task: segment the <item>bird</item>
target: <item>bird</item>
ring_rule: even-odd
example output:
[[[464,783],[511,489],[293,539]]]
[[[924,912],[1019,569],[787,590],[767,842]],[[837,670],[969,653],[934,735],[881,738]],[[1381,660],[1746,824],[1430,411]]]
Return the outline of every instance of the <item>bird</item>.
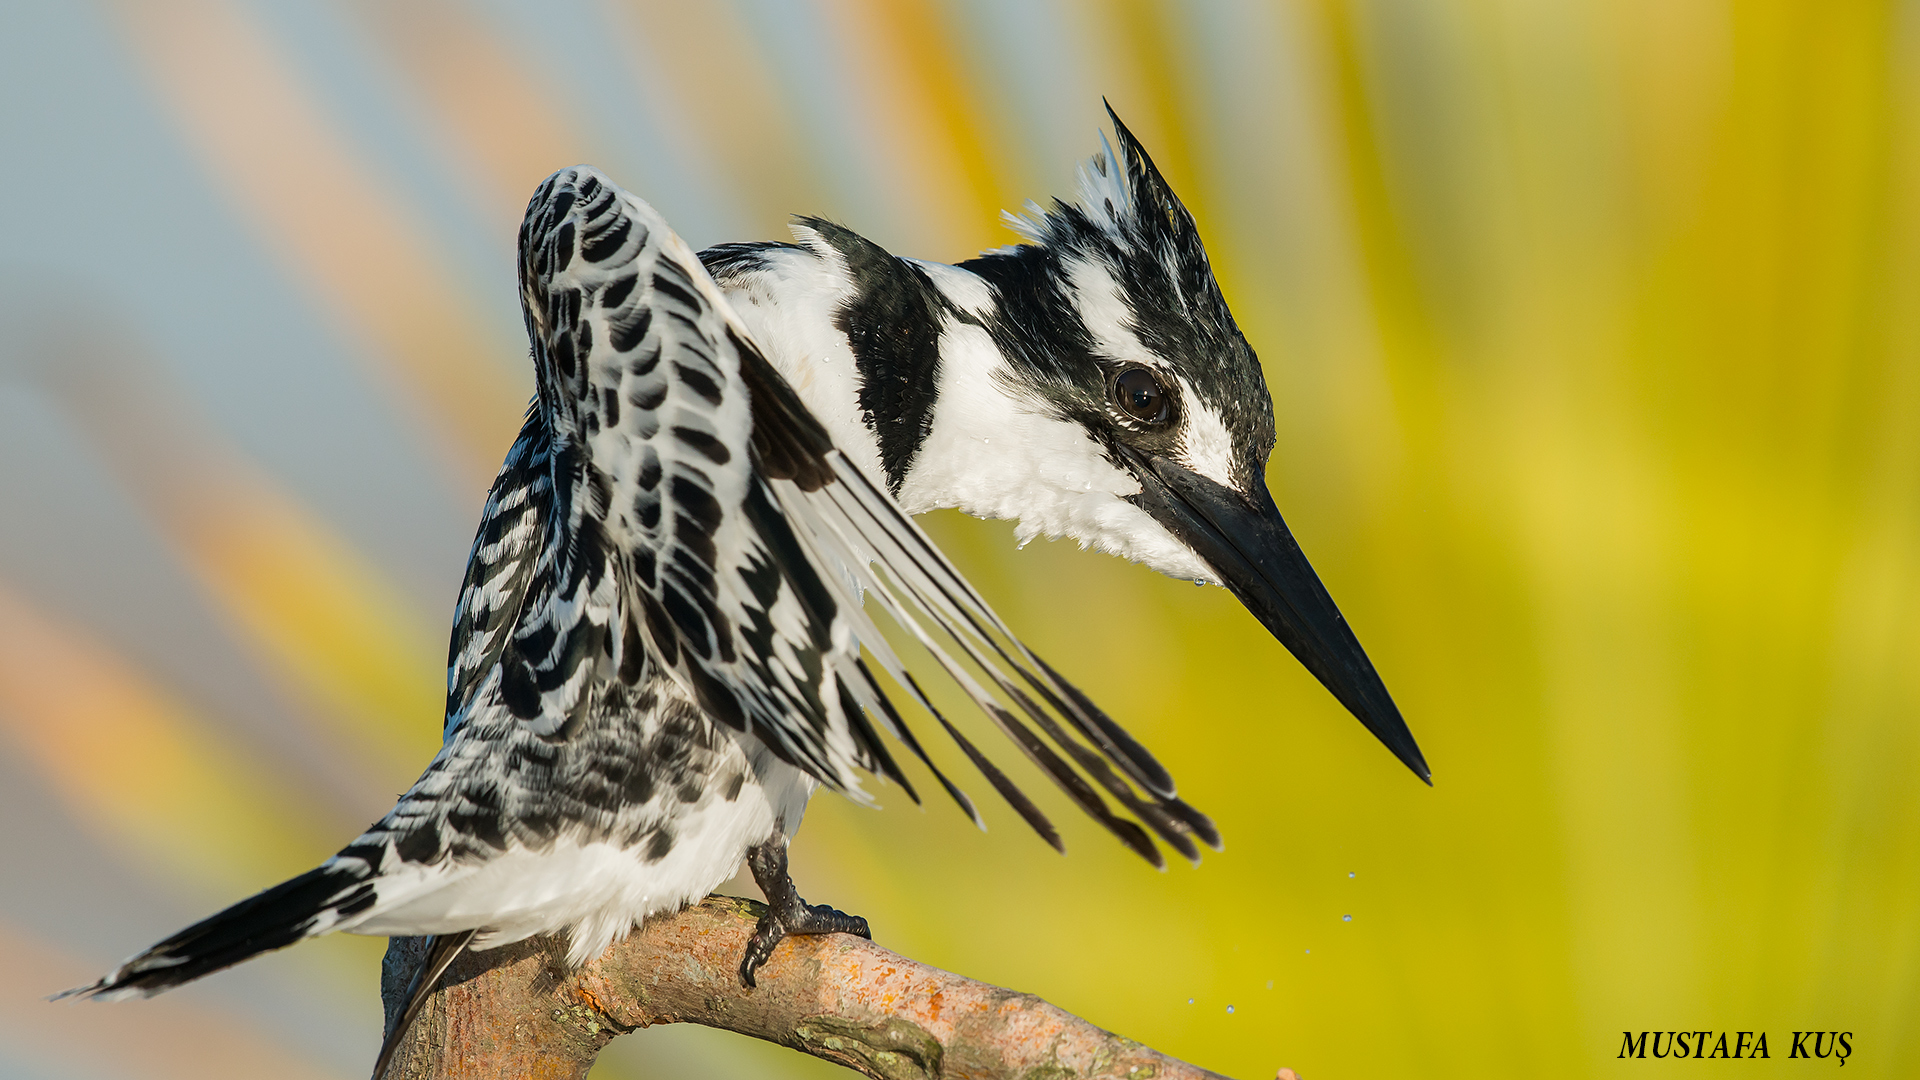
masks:
[[[896,257],[845,227],[819,218],[798,218],[793,242],[727,243],[702,252],[703,261],[757,341],[848,456],[879,479],[909,514],[954,507],[979,518],[1016,520],[1016,540],[1064,537],[1178,578],[1224,586],[1419,779],[1431,784],[1431,770],[1380,676],[1284,522],[1264,478],[1275,437],[1272,401],[1258,360],[1227,306],[1193,218],[1142,145],[1109,105],[1106,111],[1120,150],[1107,141],[1079,170],[1076,197],[1003,217],[1026,242],[953,265]]]
[[[374,1067],[379,1078],[438,978],[457,956],[552,932],[567,936],[566,963],[581,967],[648,917],[697,902],[746,864],[768,902],[738,966],[746,987],[787,934],[871,933],[865,919],[802,900],[788,873],[787,846],[818,787],[870,804],[863,773],[921,797],[889,743],[902,747],[980,828],[979,807],[934,761],[894,697],[911,700],[1042,840],[1065,852],[1053,821],[933,700],[878,627],[882,614],[959,690],[1075,805],[1151,864],[1165,866],[1160,842],[1193,861],[1222,838],[1142,744],[1017,638],[911,517],[939,505],[1016,521],[1019,536],[1063,535],[1180,578],[1224,585],[1413,771],[1430,782],[1425,761],[1374,668],[1286,528],[1263,481],[1274,418],[1257,360],[1227,310],[1191,217],[1111,107],[1116,139],[1081,170],[1079,196],[1012,220],[1027,242],[952,266],[900,258],[824,218],[797,218],[792,243],[725,244],[696,254],[653,208],[588,165],[559,170],[535,190],[519,233],[517,278],[535,374],[535,396],[486,499],[453,618],[442,748],[389,813],[319,866],[184,929],[62,997],[144,997],[330,931],[431,937],[427,956]]]

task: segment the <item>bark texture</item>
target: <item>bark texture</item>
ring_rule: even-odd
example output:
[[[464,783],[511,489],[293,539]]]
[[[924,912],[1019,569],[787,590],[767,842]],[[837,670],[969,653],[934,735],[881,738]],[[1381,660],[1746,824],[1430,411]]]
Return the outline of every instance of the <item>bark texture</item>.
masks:
[[[969,980],[896,955],[866,940],[846,935],[789,937],[760,971],[756,990],[740,986],[737,965],[763,907],[751,901],[712,896],[678,915],[654,919],[585,968],[569,972],[563,964],[564,943],[545,937],[459,958],[444,977],[382,1080],[442,1080],[446,1078],[584,1079],[602,1047],[618,1035],[653,1024],[683,1022],[721,1028],[788,1046],[880,1080],[937,1080],[941,1078],[1036,1080],[1225,1080],[1091,1025],[1035,997]],[[424,939],[398,938],[388,948],[381,985],[390,1025],[424,953]]]

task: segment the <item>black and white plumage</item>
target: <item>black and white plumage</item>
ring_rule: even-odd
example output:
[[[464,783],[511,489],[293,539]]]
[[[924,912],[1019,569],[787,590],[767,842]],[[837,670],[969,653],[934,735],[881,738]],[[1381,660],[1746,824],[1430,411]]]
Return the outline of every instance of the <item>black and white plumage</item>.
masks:
[[[561,171],[535,192],[520,237],[520,284],[536,371],[536,398],[487,500],[455,616],[443,749],[389,814],[323,865],[166,939],[75,994],[108,997],[156,993],[268,950],[329,931],[441,935],[435,956],[565,931],[574,965],[589,960],[642,919],[696,901],[748,862],[774,905],[741,968],[745,980],[784,932],[865,931],[862,921],[798,901],[786,876],[784,849],[817,785],[866,801],[859,774],[885,776],[919,798],[888,743],[904,746],[977,823],[975,806],[932,762],[862,656],[862,650],[946,732],[1016,811],[1056,848],[1061,838],[1039,808],[931,703],[871,619],[876,610],[898,623],[1068,799],[1155,865],[1161,840],[1191,860],[1220,837],[1146,750],[1016,640],[906,514],[942,505],[1020,521],[1020,535],[1067,535],[1182,577],[1225,584],[1421,776],[1426,767],[1372,667],[1281,523],[1261,476],[1273,441],[1271,408],[1255,360],[1222,301],[1191,220],[1117,117],[1125,164],[1110,149],[1084,172],[1080,201],[1039,212],[1019,226],[1032,242],[954,267],[895,258],[844,227],[806,218],[794,244],[727,245],[696,257],[653,210],[587,167]]]
[[[976,516],[1017,520],[1017,538],[1067,537],[1179,578],[1224,585],[1419,778],[1431,779],[1426,761],[1372,664],[1282,520],[1263,477],[1275,439],[1271,400],[1255,356],[1226,304],[1191,216],[1131,132],[1109,111],[1120,149],[1108,145],[1081,169],[1078,196],[1007,220],[1028,241],[953,266],[893,256],[843,227],[814,218],[795,223],[795,242],[723,245],[702,255],[747,327],[845,452],[890,489],[909,514],[953,506]]]
[[[861,771],[910,784],[882,736],[927,756],[860,656],[861,646],[931,711],[860,601],[894,616],[1071,798],[1147,858],[1160,859],[1144,828],[1108,808],[1110,795],[1187,856],[1217,839],[1208,820],[1179,801],[1163,768],[1108,718],[1024,649],[888,495],[846,458],[756,348],[697,258],[652,210],[587,168],[557,173],[535,196],[522,232],[522,292],[537,374],[537,399],[490,495],[455,616],[444,748],[383,820],[318,869],[245,901],[135,957],[81,994],[110,997],[158,992],[268,949],[328,931],[449,935],[476,929],[474,949],[548,932],[571,934],[570,961],[583,964],[645,916],[685,906],[731,876],[751,847],[791,835],[816,784],[862,799]],[[938,719],[1028,821],[1058,847],[1053,826],[970,741]],[[977,821],[972,803],[943,775],[939,780]]]

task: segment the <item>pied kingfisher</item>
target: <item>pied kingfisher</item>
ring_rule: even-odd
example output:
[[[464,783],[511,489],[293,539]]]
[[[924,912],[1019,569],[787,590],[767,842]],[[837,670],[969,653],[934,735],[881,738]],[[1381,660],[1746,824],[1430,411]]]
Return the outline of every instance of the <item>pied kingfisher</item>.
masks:
[[[974,804],[932,762],[862,656],[862,647],[1047,842],[1065,850],[1051,822],[932,704],[869,617],[877,609],[899,624],[1068,798],[1150,862],[1163,863],[1154,835],[1191,860],[1220,837],[1144,748],[1015,638],[907,515],[942,506],[1018,522],[1018,536],[1066,536],[1178,577],[1225,585],[1421,779],[1429,770],[1373,667],[1281,520],[1262,475],[1274,438],[1271,404],[1255,357],[1228,312],[1192,220],[1133,135],[1110,113],[1122,154],[1108,145],[1082,169],[1079,198],[1011,220],[1029,242],[953,266],[897,258],[842,226],[800,218],[793,243],[726,244],[696,256],[652,208],[585,166],[557,172],[534,193],[519,238],[519,284],[536,373],[536,397],[488,497],[454,617],[443,748],[388,815],[318,868],[245,900],[142,952],[76,995],[110,997],[155,994],[274,948],[331,931],[436,937],[405,1014],[389,1035],[376,1076],[442,970],[460,952],[565,931],[572,965],[587,963],[649,915],[677,910],[712,891],[745,860],[770,903],[739,967],[745,985],[787,933],[869,932],[864,920],[802,901],[787,874],[786,848],[817,785],[866,801],[859,772],[885,777],[919,799],[882,735],[900,742],[978,824]]]

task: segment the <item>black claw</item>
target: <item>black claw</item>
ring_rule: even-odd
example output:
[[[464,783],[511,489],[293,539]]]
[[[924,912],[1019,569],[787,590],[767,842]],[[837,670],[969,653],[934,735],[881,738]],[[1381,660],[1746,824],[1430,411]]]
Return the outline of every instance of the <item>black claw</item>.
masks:
[[[776,946],[789,934],[849,933],[871,940],[869,924],[864,918],[847,914],[827,905],[809,905],[799,895],[787,871],[785,837],[777,835],[765,843],[748,851],[748,862],[757,883],[768,899],[768,905],[746,947],[739,971],[743,986],[752,988],[757,985],[755,973],[770,957]]]
[[[756,970],[769,959],[774,948],[786,934],[778,919],[770,908],[761,918],[745,950],[739,971],[743,987],[752,988],[757,987]]]

